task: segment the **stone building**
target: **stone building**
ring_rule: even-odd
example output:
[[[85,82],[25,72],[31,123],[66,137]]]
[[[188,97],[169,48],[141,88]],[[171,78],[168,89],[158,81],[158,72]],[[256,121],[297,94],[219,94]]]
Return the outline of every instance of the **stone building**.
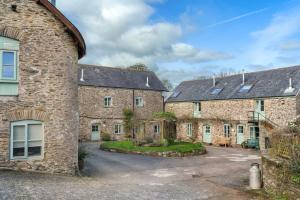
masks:
[[[80,65],[78,74],[79,84],[80,120],[80,138],[83,142],[88,140],[96,141],[101,139],[101,133],[106,133],[111,134],[112,138],[117,139],[123,139],[124,137],[123,110],[126,108],[132,110],[134,113],[136,120],[140,122],[151,119],[154,113],[164,111],[164,99],[161,93],[166,90],[162,83],[153,72],[146,70],[114,68],[95,66]],[[159,132],[159,128],[154,124],[151,130]],[[142,127],[137,126],[134,131],[139,132]]]
[[[56,7],[46,0],[6,0],[0,2],[0,130],[0,168],[17,169],[53,173],[74,174],[77,167],[79,116],[77,78],[78,66],[78,60],[85,55],[85,43],[80,33],[75,27]]]
[[[183,139],[192,138],[206,143],[221,144],[241,145],[244,141],[248,141],[249,145],[255,146],[264,149],[268,143],[268,137],[274,128],[287,126],[289,122],[293,121],[299,114],[299,108],[300,70],[300,66],[292,67],[229,76],[221,78],[217,78],[202,80],[187,81],[180,84],[175,90],[172,96],[167,100],[166,107],[166,111],[174,112],[178,118],[177,127],[177,133],[179,138]]]

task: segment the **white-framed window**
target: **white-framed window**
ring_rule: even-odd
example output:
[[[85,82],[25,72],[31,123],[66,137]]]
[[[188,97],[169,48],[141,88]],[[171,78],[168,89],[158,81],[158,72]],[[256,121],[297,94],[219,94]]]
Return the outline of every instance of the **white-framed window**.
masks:
[[[154,125],[154,133],[159,134],[160,132],[160,125],[156,124],[158,125]]]
[[[194,105],[194,112],[199,113],[201,112],[201,102],[195,102]]]
[[[17,77],[16,78],[17,68],[17,52],[15,51],[0,50],[0,61],[1,59],[0,68],[0,79],[4,81],[7,80],[13,81],[12,80],[16,81]]]
[[[188,123],[187,126],[188,131],[187,129],[187,134],[189,137],[193,136],[193,127],[192,123]]]
[[[105,97],[104,98],[104,107],[111,107],[112,105],[112,97],[108,96],[107,96]]]
[[[144,105],[143,98],[141,97],[135,97],[135,106],[138,107],[143,107]]]
[[[39,121],[25,120],[27,121],[20,121],[11,123],[10,152],[10,157],[12,160],[17,159],[42,159],[43,155],[44,131],[43,123]]]
[[[123,125],[121,124],[116,124],[115,127],[115,132],[114,130],[115,134],[122,134],[123,132]]]
[[[237,132],[243,134],[244,134],[244,125],[238,125],[237,128]]]
[[[211,132],[211,126],[209,125],[205,125],[204,128],[205,133],[210,134]]]
[[[97,124],[93,124],[92,127],[92,132],[98,132],[99,130],[99,125]]]
[[[226,137],[230,137],[230,125],[228,124],[224,124],[224,136]]]

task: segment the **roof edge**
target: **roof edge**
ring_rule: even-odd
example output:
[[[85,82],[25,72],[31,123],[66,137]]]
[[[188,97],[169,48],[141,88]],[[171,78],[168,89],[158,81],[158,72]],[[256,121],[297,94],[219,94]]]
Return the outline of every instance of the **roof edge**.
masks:
[[[81,84],[79,81],[78,86],[81,87],[88,87],[103,88],[119,89],[135,90],[151,91],[164,92],[166,92],[166,90],[152,89],[144,89],[140,88],[126,87],[120,87],[104,86],[97,86],[90,84]]]
[[[77,43],[78,47],[78,51],[79,59],[85,56],[86,52],[86,45],[83,37],[80,32],[65,16],[54,6],[47,0],[35,0],[37,3],[42,5],[48,10],[65,25],[70,33],[75,39]]]

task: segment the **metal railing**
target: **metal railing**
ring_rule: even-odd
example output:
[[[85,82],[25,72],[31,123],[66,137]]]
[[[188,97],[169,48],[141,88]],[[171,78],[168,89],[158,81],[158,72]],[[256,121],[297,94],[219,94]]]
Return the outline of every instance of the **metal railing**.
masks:
[[[262,121],[271,125],[274,127],[279,127],[279,125],[271,120],[265,117],[266,116],[258,112],[254,111],[249,111],[248,114],[248,120],[252,122],[258,122]]]

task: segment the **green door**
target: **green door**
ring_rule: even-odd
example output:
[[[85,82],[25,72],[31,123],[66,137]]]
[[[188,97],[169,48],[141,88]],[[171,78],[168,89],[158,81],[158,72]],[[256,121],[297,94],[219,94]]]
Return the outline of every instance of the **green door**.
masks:
[[[250,138],[247,143],[248,143],[249,148],[250,147],[254,147],[258,149],[259,149],[259,127],[255,126],[251,126],[250,129]]]
[[[242,125],[238,125],[237,128],[237,144],[242,144],[244,141],[244,126]]]
[[[100,125],[98,124],[93,124],[92,127],[91,137],[91,141],[99,141],[100,139]]]
[[[205,126],[203,126],[203,142],[206,143],[210,143],[208,144],[212,143],[211,128],[211,126],[207,125]]]

